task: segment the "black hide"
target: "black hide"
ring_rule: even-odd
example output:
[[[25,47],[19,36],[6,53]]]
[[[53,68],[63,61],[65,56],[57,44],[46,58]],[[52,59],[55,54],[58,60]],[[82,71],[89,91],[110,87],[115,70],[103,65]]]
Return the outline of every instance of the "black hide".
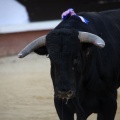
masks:
[[[80,13],[77,15],[80,15],[87,19],[90,23],[86,24],[77,16],[72,16],[63,21],[52,31],[47,35],[46,46],[35,51],[40,54],[49,54],[51,65],[51,77],[52,77],[55,94],[54,100],[56,109],[60,120],[74,120],[74,113],[78,114],[77,115],[77,120],[86,120],[89,115],[93,113],[97,113],[97,120],[114,120],[115,115],[117,107],[116,99],[117,97],[117,89],[120,84],[120,10],[105,11],[97,13],[95,12]],[[91,44],[85,43],[81,43],[78,37],[78,31],[83,31],[92,33],[97,35],[101,37],[105,42],[105,47],[101,49]],[[71,97],[66,104],[67,98],[67,91],[72,91],[73,93]],[[62,92],[62,95],[60,96],[58,91]],[[63,95],[65,97],[61,97]]]

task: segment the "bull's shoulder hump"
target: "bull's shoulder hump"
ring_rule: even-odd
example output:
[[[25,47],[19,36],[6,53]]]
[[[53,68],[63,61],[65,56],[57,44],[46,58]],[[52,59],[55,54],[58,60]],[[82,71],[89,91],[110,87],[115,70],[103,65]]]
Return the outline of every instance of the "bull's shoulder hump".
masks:
[[[118,24],[120,24],[120,9],[115,9],[113,10],[109,10],[100,12],[100,14],[103,18],[107,18],[109,20],[114,22]]]
[[[78,13],[77,14],[77,15],[82,16],[94,16],[98,15],[98,12],[80,12]]]

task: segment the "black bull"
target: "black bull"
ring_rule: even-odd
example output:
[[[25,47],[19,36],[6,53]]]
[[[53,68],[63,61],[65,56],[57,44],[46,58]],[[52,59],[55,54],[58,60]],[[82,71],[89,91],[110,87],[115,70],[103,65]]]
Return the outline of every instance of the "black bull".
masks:
[[[116,101],[117,97],[117,89],[120,84],[120,9],[117,10],[105,11],[97,13],[95,12],[84,12],[77,14],[89,20],[89,24],[84,24],[78,16],[71,16],[62,21],[56,28],[46,35],[39,38],[31,43],[20,52],[19,57],[21,58],[33,51],[40,55],[49,55],[50,60],[51,64],[51,75],[53,83],[55,93],[54,100],[55,106],[60,120],[74,120],[74,112],[77,116],[77,120],[86,120],[89,115],[93,113],[97,113],[97,120],[114,120],[115,115],[116,113],[117,105]]]

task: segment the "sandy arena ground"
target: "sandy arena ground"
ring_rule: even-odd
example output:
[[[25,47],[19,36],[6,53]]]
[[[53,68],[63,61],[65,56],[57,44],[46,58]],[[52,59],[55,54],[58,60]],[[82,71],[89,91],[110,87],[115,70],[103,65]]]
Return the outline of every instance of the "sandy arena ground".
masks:
[[[0,58],[0,120],[59,120],[56,113],[54,106],[53,99],[53,89],[51,80],[50,75],[50,70],[49,59],[44,56],[45,57],[38,56],[34,54],[32,54],[23,59],[18,59],[17,56],[10,57]],[[120,120],[120,93],[119,91],[118,98],[118,109],[117,113],[116,118],[115,120]],[[92,115],[87,119],[90,120],[95,120],[96,115]]]

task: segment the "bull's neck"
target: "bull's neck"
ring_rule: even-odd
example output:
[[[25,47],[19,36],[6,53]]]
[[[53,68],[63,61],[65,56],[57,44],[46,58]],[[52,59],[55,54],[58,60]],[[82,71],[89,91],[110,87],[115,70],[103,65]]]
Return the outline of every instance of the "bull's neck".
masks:
[[[85,54],[84,52],[84,62],[83,69],[82,70],[80,79],[81,83],[80,85],[82,86],[82,88],[80,87],[82,91],[82,89],[87,89],[85,88],[89,89],[91,88],[88,88],[92,86],[89,86],[90,82],[91,84],[94,79],[97,79],[98,76],[95,76],[97,72],[97,69],[95,65],[96,63],[96,52],[92,53],[94,52],[90,52],[89,54],[88,50]]]

